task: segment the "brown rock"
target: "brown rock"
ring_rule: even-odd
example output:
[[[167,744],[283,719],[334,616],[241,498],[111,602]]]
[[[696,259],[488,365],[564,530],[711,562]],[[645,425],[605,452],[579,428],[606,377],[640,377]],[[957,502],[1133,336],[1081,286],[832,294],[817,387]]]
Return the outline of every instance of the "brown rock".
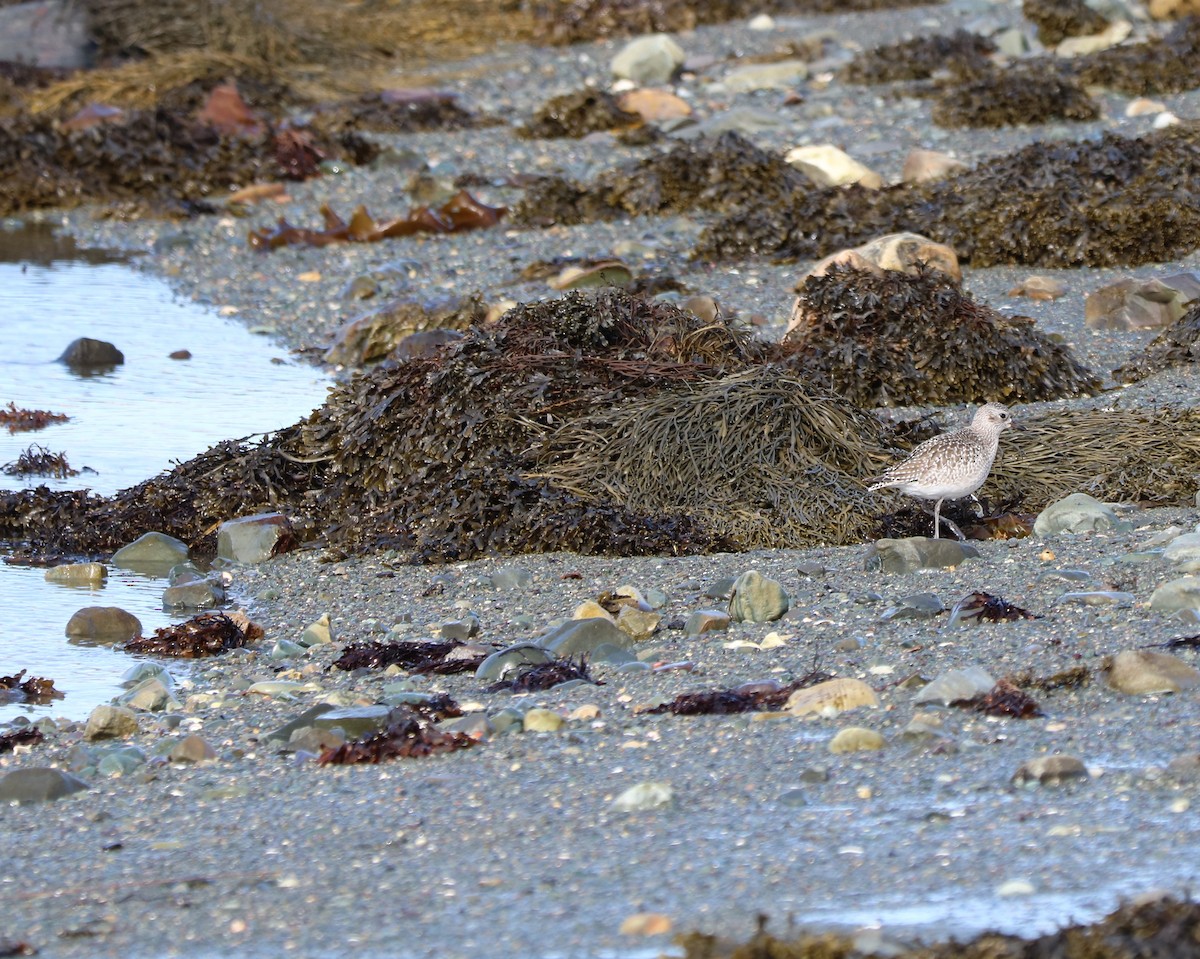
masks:
[[[1120,692],[1132,695],[1162,693],[1176,693],[1200,685],[1200,671],[1173,655],[1146,650],[1124,650],[1114,657],[1108,672],[1108,685]]]
[[[940,180],[961,171],[968,169],[968,164],[940,152],[914,148],[905,159],[901,174],[902,181],[908,183],[919,183]]]

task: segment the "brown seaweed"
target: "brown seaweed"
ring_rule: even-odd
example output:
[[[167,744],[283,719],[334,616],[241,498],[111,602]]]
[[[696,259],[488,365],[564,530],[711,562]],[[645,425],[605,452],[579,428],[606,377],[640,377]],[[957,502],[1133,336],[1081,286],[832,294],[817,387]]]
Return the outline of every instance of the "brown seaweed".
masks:
[[[984,591],[975,591],[955,605],[955,613],[962,619],[970,619],[975,621],[997,623],[1036,619],[1040,617],[1020,607],[1008,602],[1001,597]]]
[[[18,408],[11,400],[6,407],[0,407],[0,423],[11,433],[34,431],[40,430],[52,424],[69,421],[70,417],[65,414],[42,410]]]
[[[466,644],[455,639],[443,642],[384,642],[372,641],[347,645],[338,659],[329,666],[347,671],[363,668],[378,669],[396,665],[416,674],[448,675],[475,671],[485,657],[479,656],[449,658],[450,654]]]
[[[70,466],[64,452],[52,453],[46,448],[34,443],[20,454],[16,460],[4,465],[0,470],[8,475],[19,476],[37,475],[58,478],[65,478],[78,475],[80,471]]]
[[[788,684],[781,684],[774,681],[752,682],[734,688],[681,694],[670,701],[643,711],[652,714],[670,713],[676,715],[719,715],[758,711],[773,711],[782,709],[793,692],[832,678],[829,674],[819,670],[814,670],[800,679]]]
[[[1109,25],[1108,19],[1082,0],[1023,0],[1022,9],[1024,16],[1036,26],[1038,39],[1044,46],[1053,47],[1066,38],[1099,33]]]
[[[281,217],[276,227],[249,231],[248,240],[252,248],[265,252],[289,245],[304,245],[320,247],[339,242],[378,242],[384,239],[423,233],[446,233],[490,227],[498,223],[508,210],[504,207],[491,207],[481,203],[464,189],[436,209],[424,206],[413,209],[408,215],[381,222],[374,221],[364,206],[357,207],[347,223],[327,204],[321,204],[320,210],[325,226],[321,231],[295,227]]]
[[[53,680],[35,677],[25,678],[25,670],[21,670],[17,674],[9,676],[0,676],[0,702],[5,699],[44,704],[56,699],[64,698],[64,694],[55,688]]]
[[[1004,315],[976,301],[962,286],[940,271],[922,267],[915,275],[897,271],[874,272],[836,265],[823,275],[808,276],[800,293],[795,314],[804,322],[790,333],[781,355],[787,363],[863,407],[981,402],[1030,402],[1098,392],[1101,381],[1075,359],[1068,348],[1043,335],[1028,317]]]
[[[489,693],[507,691],[517,693],[535,692],[550,689],[562,683],[574,680],[580,680],[595,685],[604,685],[603,681],[595,679],[590,672],[586,654],[582,654],[576,659],[571,658],[527,666],[519,670],[513,678],[499,681],[489,686],[485,687],[484,691]]]
[[[1132,383],[1141,380],[1157,372],[1200,362],[1200,304],[1194,306],[1174,323],[1165,329],[1136,356],[1113,372],[1114,378],[1120,382]]]
[[[966,700],[956,701],[953,705],[983,713],[992,716],[1003,716],[1022,719],[1039,718],[1045,715],[1036,701],[1010,681],[1001,678],[989,692]]]
[[[37,745],[44,741],[44,735],[38,727],[31,725],[8,733],[0,733],[0,754],[11,751],[18,745]]]
[[[842,78],[847,82],[865,84],[878,84],[906,80],[924,80],[941,71],[949,69],[961,74],[972,74],[982,72],[988,63],[987,57],[996,51],[996,45],[988,38],[960,29],[947,36],[918,37],[896,43],[879,46],[859,53],[842,71]]]
[[[1081,82],[1073,78],[1054,61],[1035,60],[1002,69],[989,69],[943,85],[935,99],[932,114],[935,123],[944,127],[990,128],[1067,120],[1084,121],[1096,119],[1100,114],[1099,105],[1087,92]]]
[[[198,658],[219,655],[230,650],[245,646],[248,641],[247,632],[232,617],[220,612],[205,612],[197,615],[183,623],[160,628],[150,637],[137,637],[127,642],[123,648],[127,652],[178,658]]]
[[[400,708],[391,712],[387,729],[324,751],[318,759],[319,765],[344,765],[362,763],[376,763],[395,758],[417,758],[446,753],[473,746],[477,742],[462,732],[445,732],[433,727],[429,718],[412,709]]]
[[[530,121],[516,130],[518,136],[526,139],[581,138],[591,133],[625,129],[640,125],[642,121],[639,115],[622,109],[613,95],[601,90],[586,88],[582,90],[553,97],[541,106]]]

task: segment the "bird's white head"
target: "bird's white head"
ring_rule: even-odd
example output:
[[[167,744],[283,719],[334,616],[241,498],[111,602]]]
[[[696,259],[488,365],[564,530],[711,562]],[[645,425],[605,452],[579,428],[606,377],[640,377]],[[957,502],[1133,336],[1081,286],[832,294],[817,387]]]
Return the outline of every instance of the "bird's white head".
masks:
[[[972,421],[972,427],[975,431],[997,435],[1012,426],[1012,418],[1010,413],[1003,405],[995,403],[987,403],[977,410]]]

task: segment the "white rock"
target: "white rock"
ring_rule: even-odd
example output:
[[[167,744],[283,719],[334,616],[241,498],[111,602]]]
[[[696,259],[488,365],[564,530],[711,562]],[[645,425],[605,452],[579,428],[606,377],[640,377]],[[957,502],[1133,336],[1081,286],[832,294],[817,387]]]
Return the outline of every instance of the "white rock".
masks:
[[[611,71],[617,78],[630,80],[640,85],[653,85],[667,83],[687,57],[677,42],[666,34],[659,33],[639,37],[629,42],[614,58],[611,64]]]
[[[878,189],[883,185],[882,176],[857,161],[831,143],[822,145],[796,147],[786,154],[785,161],[799,169],[815,183],[821,186],[847,185],[856,183],[870,189]]]

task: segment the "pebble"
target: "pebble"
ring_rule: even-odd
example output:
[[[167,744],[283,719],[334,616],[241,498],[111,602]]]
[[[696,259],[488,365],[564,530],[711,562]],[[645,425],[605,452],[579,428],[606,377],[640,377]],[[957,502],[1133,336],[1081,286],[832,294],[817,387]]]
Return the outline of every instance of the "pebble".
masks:
[[[861,727],[848,727],[841,730],[830,740],[828,748],[831,753],[838,754],[865,751],[877,751],[883,749],[886,745],[886,739],[876,731]]]
[[[752,569],[737,578],[732,587],[729,609],[729,616],[732,621],[756,623],[772,621],[780,618],[789,610],[790,598],[780,583]]]
[[[1120,651],[1113,659],[1108,672],[1108,685],[1117,691],[1132,695],[1163,693],[1177,693],[1200,685],[1200,671],[1191,666],[1178,657],[1165,653],[1138,649]]]
[[[674,802],[675,794],[672,786],[666,782],[650,781],[631,786],[616,797],[612,804],[615,811],[628,813],[645,811],[670,805]]]

